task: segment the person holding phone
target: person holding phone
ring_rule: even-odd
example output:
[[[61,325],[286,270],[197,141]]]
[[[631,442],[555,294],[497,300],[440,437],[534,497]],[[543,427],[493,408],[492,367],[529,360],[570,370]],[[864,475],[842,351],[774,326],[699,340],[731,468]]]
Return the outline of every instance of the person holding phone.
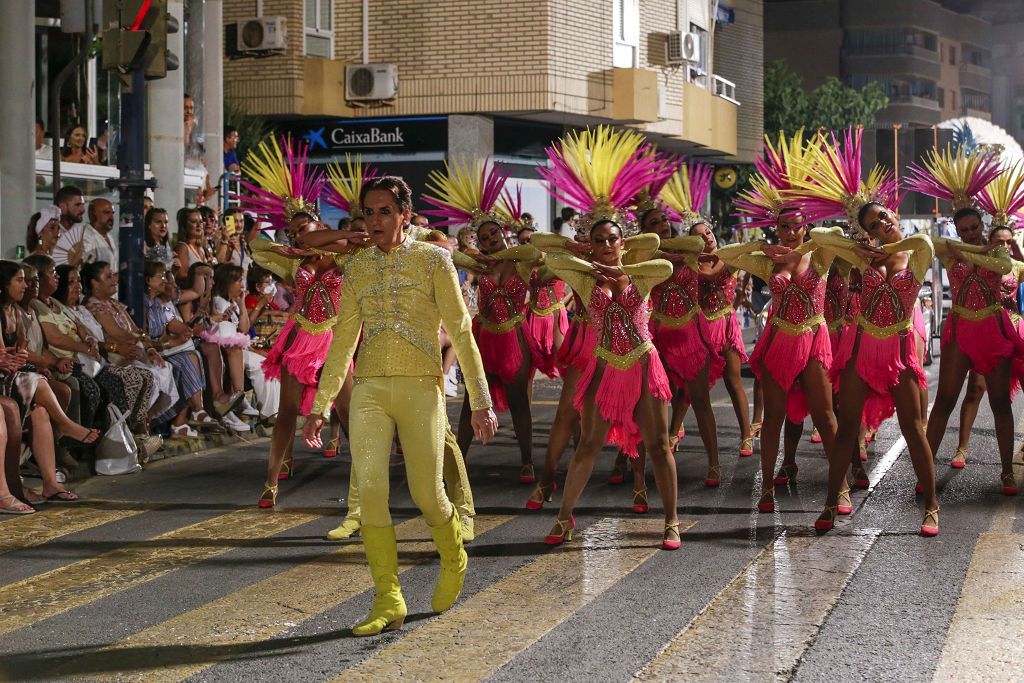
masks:
[[[74,125],[64,134],[64,143],[61,149],[61,161],[68,162],[95,165],[100,164],[97,150],[95,144],[87,145],[88,138],[85,128],[80,125]]]

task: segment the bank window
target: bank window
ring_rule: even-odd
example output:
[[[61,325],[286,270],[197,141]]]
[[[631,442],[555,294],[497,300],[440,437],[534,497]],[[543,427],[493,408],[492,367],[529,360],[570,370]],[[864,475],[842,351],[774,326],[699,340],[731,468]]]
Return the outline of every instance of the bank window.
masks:
[[[613,24],[614,36],[613,67],[634,68],[638,66],[639,38],[639,0],[613,0]]]
[[[332,0],[305,0],[304,7],[304,52],[306,56],[320,57],[331,59],[333,50]]]

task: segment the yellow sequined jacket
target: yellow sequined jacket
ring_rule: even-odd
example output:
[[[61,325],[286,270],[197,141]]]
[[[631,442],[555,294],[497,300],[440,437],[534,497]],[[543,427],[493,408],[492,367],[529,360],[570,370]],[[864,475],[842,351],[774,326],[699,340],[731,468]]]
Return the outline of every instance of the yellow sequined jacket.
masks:
[[[451,256],[445,249],[407,238],[402,245],[386,253],[375,247],[351,256],[345,268],[345,279],[334,338],[323,369],[311,414],[326,416],[344,381],[362,329],[363,340],[355,367],[354,377],[407,376],[442,376],[439,326],[442,321],[456,351],[473,410],[487,409],[491,403],[480,355],[471,331],[471,322],[462,297]]]

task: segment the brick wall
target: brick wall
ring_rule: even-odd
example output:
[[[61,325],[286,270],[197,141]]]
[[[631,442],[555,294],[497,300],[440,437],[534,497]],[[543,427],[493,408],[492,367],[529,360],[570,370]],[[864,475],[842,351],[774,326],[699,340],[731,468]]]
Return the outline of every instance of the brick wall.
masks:
[[[760,152],[763,136],[763,29],[764,23],[763,0],[738,0],[734,3],[735,23],[717,28],[714,53],[714,69],[717,74],[736,84],[736,98],[741,104],[737,112],[738,159],[750,162]]]
[[[224,82],[225,96],[245,110],[257,114],[270,114],[300,111],[303,92],[303,0],[263,0],[263,16],[286,16],[287,48],[285,55],[256,59],[224,60]],[[256,1],[252,0],[224,0],[223,16],[225,25],[255,16]]]

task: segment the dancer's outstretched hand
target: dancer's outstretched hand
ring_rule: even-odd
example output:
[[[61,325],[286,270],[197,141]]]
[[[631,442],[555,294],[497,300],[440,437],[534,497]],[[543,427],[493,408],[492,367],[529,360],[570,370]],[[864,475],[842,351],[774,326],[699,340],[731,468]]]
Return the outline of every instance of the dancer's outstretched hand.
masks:
[[[322,448],[321,430],[324,424],[324,418],[321,416],[309,416],[306,421],[303,430],[303,439],[311,448],[318,449]]]
[[[471,417],[471,421],[475,436],[484,444],[487,444],[492,437],[496,434],[498,427],[498,422],[495,414],[493,410],[489,408],[488,409],[473,411]]]

